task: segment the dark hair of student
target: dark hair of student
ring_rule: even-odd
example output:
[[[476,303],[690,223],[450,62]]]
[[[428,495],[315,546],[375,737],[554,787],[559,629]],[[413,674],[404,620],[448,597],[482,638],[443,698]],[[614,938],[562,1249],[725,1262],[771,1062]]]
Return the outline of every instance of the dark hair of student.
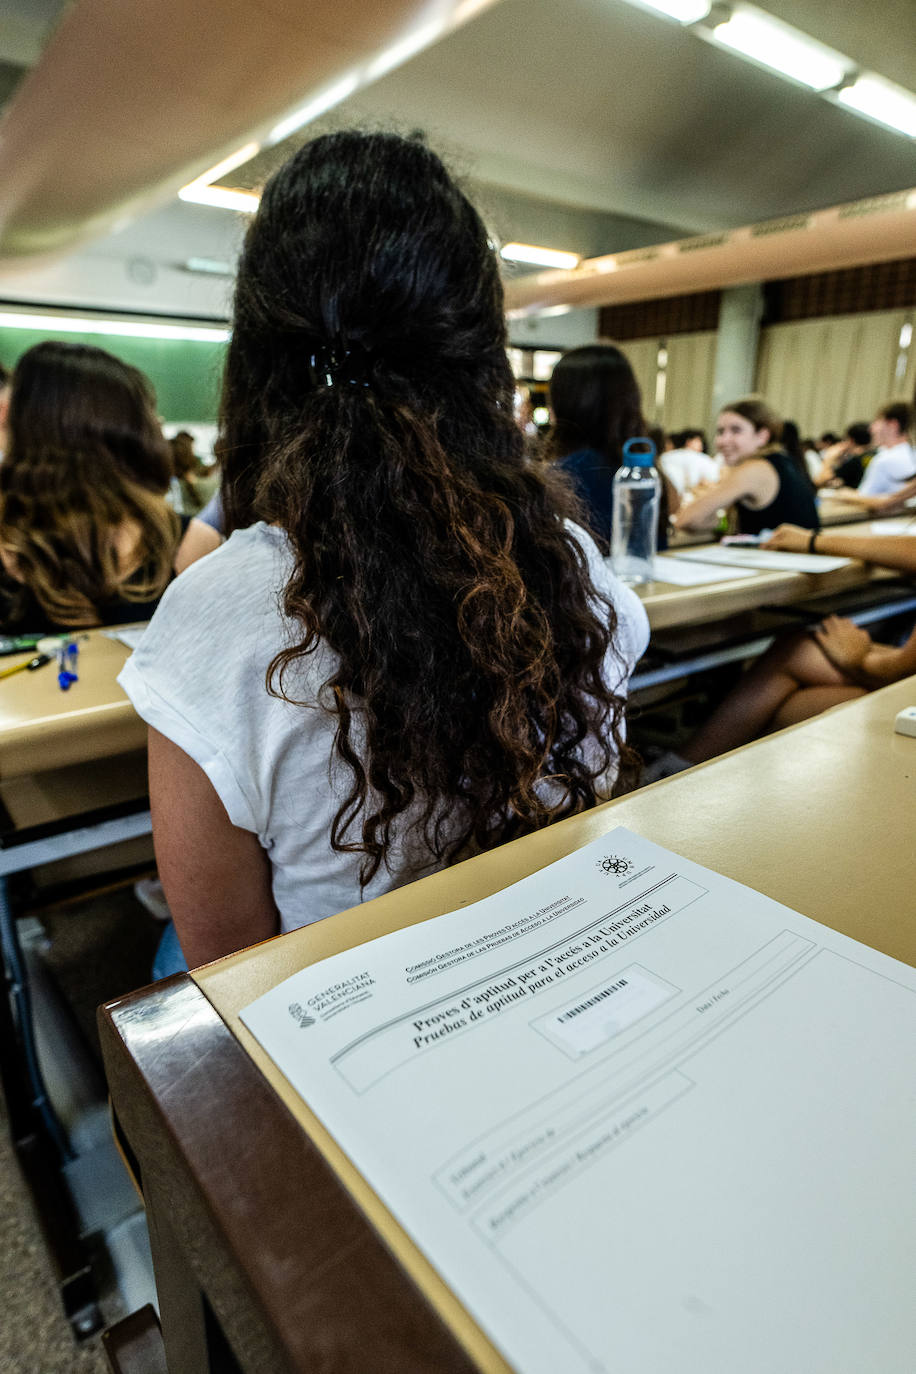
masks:
[[[548,441],[549,455],[557,460],[581,449],[592,449],[604,455],[613,472],[620,466],[623,445],[628,439],[645,435],[646,427],[642,412],[640,391],[632,367],[623,353],[612,344],[604,343],[575,348],[564,354],[553,370],[549,386],[550,402],[555,421]]]
[[[19,360],[14,370],[7,426],[7,449],[0,471],[0,542],[16,570],[16,581],[32,593],[51,622],[75,627],[99,624],[98,607],[118,598],[142,603],[161,593],[170,578],[180,522],[163,501],[171,473],[170,454],[160,431],[152,388],[141,373],[101,349],[79,344],[48,341],[32,347]],[[125,521],[135,523],[140,538],[132,570],[121,567],[116,538]]]
[[[10,382],[10,374],[8,369],[0,362],[0,391]]]
[[[878,417],[896,422],[898,426],[902,436],[906,436],[911,428],[913,421],[913,408],[905,400],[887,404],[878,411]]]
[[[570,507],[565,486],[524,459],[524,440],[513,418],[514,380],[507,361],[502,292],[495,251],[476,212],[422,140],[345,131],[308,142],[269,182],[247,236],[239,266],[221,415],[225,500],[230,529],[264,518],[288,531],[296,563],[283,595],[284,612],[302,627],[299,641],[277,655],[268,672],[269,690],[295,703],[297,665],[326,641],[339,659],[322,692],[322,703],[336,719],[335,753],[350,781],[331,828],[333,849],[363,854],[363,885],[384,865],[395,831],[410,818],[437,861],[449,862],[593,805],[614,752],[631,761],[621,736],[623,701],[608,691],[602,666],[616,623],[611,607],[595,599],[581,548],[560,519]]]
[[[846,437],[854,444],[859,447],[863,447],[868,448],[871,444],[871,438],[869,426],[866,422],[854,422],[848,426],[845,432]]]
[[[204,503],[195,487],[193,478],[199,474],[201,465],[194,449],[194,437],[187,431],[181,430],[168,441],[172,457],[173,472],[181,493],[181,508],[185,514],[196,513],[202,508]]]
[[[781,446],[783,450],[791,459],[809,487],[814,489],[814,484],[805,457],[799,429],[796,423],[790,420],[785,420],[782,425],[781,440]]]

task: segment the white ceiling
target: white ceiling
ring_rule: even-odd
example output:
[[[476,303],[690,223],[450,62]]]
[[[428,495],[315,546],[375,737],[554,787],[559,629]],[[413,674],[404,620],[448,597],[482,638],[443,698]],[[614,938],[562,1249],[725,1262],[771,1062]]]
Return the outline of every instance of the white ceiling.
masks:
[[[694,232],[734,226],[916,185],[916,141],[885,130],[701,40],[676,24],[619,0],[504,0],[346,102],[325,118],[226,178],[233,185],[255,184],[307,136],[349,123],[421,128],[472,186],[498,233],[586,253],[609,252]],[[871,68],[916,90],[916,0],[762,0],[766,8]],[[226,213],[174,203],[87,249],[92,259],[140,257],[173,264],[191,256],[223,257],[234,252],[238,229]],[[4,0],[15,22],[1,31],[0,63],[24,52],[30,16],[33,37],[47,31],[57,0]],[[130,118],[130,91],[125,89],[125,120]]]
[[[680,25],[619,0],[505,0],[340,106],[323,127],[365,121],[425,128],[435,144],[453,150],[475,179],[555,201],[704,232],[916,185],[916,144],[703,41]],[[763,0],[768,9],[888,77],[897,76],[916,88],[916,3],[912,0]],[[259,169],[278,161],[283,148],[260,160]]]

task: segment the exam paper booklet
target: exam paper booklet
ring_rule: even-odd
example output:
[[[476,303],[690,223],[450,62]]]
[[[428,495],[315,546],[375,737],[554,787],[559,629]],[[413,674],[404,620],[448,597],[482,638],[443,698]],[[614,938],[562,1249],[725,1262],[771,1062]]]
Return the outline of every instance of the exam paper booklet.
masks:
[[[341,953],[296,974],[244,1010],[243,1020],[516,1371],[530,1374],[911,1374],[916,1365],[916,1192],[912,1180],[916,1151],[916,972],[620,827],[583,849],[484,901]]]
[[[844,567],[852,562],[851,558],[816,554],[801,554],[736,545],[725,546],[704,546],[694,549],[680,549],[672,556],[682,560],[720,566],[737,567],[767,571],[789,571],[813,573],[823,573]]]

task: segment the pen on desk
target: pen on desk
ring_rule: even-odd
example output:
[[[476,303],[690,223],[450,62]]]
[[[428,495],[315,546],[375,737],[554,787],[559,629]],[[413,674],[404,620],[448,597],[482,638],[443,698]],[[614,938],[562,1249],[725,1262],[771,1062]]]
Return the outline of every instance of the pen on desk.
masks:
[[[28,661],[0,670],[0,679],[8,677],[22,671],[33,671],[50,662],[52,657],[47,654],[39,654]]]
[[[75,639],[68,639],[62,642],[57,650],[58,674],[58,683],[61,690],[66,691],[78,680],[77,670],[78,645]]]

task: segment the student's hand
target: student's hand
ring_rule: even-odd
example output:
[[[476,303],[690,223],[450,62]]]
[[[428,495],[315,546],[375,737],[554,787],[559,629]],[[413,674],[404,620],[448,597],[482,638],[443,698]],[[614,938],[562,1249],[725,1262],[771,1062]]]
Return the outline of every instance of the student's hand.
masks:
[[[795,552],[807,552],[811,535],[811,531],[792,524],[784,524],[779,526],[761,546],[762,548]]]
[[[872,642],[868,632],[858,626],[851,620],[837,616],[828,616],[822,624],[814,629],[814,635],[819,645],[832,664],[841,671],[852,672],[861,667],[872,646]]]

